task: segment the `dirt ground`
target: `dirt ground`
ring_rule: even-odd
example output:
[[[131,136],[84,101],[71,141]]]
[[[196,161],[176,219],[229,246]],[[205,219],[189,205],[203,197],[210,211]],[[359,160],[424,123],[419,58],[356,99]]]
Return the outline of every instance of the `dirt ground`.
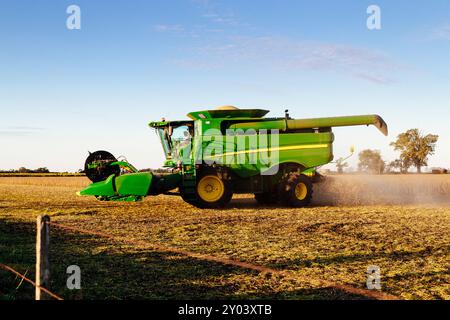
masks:
[[[75,192],[88,184],[87,179],[80,177],[0,177],[0,262],[10,266],[34,279],[35,220],[37,215],[48,214],[53,222],[110,235],[128,241],[122,242],[99,236],[92,236],[51,227],[51,290],[67,299],[254,299],[364,299],[368,297],[324,285],[317,279],[361,289],[366,288],[367,268],[374,265],[380,267],[382,291],[404,299],[450,299],[449,249],[450,245],[450,175],[410,175],[405,176],[331,176],[323,183],[315,186],[314,202],[309,208],[260,207],[250,195],[235,196],[229,207],[222,210],[201,210],[184,203],[179,197],[169,196],[150,197],[139,203],[99,202],[93,198],[76,196]],[[154,245],[253,264],[288,272],[290,277],[272,275],[195,258],[171,251],[155,250]],[[0,299],[31,299],[35,289],[6,271],[0,270]],[[66,268],[70,265],[80,265],[82,276],[82,289],[71,291],[66,288]]]

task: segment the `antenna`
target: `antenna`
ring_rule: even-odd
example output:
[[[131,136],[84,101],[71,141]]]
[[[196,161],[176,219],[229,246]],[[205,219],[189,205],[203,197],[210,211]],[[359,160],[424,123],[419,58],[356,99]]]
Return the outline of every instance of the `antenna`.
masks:
[[[285,116],[286,120],[289,119],[290,119],[289,112],[289,110],[287,109],[283,112],[285,112]]]

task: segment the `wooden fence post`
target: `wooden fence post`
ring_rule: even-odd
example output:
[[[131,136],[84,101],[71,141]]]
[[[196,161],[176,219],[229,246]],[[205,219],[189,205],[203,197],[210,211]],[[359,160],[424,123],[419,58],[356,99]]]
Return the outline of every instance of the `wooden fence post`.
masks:
[[[40,290],[39,286],[46,288],[48,288],[50,272],[49,263],[49,251],[50,233],[49,235],[50,228],[49,224],[50,220],[49,216],[45,215],[46,216],[38,216],[37,219],[36,249],[36,277],[35,281],[37,285],[35,289],[35,300],[47,300],[49,299],[48,295]]]

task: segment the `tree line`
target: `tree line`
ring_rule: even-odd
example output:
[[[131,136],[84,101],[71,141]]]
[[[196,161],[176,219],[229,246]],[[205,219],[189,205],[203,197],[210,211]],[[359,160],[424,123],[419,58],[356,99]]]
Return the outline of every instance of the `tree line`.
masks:
[[[0,170],[0,173],[50,173],[49,169],[46,167],[39,168],[35,169],[30,169],[23,167],[18,168],[20,169],[2,170]]]
[[[390,146],[400,153],[399,157],[393,161],[389,162],[384,161],[380,151],[367,149],[359,153],[358,171],[376,174],[381,174],[387,172],[393,172],[398,170],[401,173],[407,173],[410,168],[414,167],[419,174],[424,166],[428,166],[428,157],[434,154],[439,136],[434,134],[422,134],[419,129],[411,129],[398,135],[396,140],[390,143]],[[344,169],[350,165],[341,158],[336,161],[336,166],[339,173],[343,173]]]

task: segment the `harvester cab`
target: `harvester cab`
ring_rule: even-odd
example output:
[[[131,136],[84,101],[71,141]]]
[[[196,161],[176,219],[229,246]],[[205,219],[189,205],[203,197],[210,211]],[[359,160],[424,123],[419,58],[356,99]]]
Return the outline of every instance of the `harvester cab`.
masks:
[[[177,121],[169,122],[164,119],[159,122],[152,122],[148,125],[155,129],[161,143],[166,160],[163,167],[174,167],[180,159],[181,150],[192,144],[192,139],[194,135],[194,121]]]
[[[87,176],[93,183],[79,193],[79,195],[92,195],[100,200],[137,201],[149,195],[168,194],[179,194],[186,202],[201,208],[215,208],[225,206],[236,193],[254,194],[257,201],[263,205],[279,203],[295,207],[302,207],[308,205],[312,198],[315,169],[332,161],[334,136],[331,128],[341,126],[374,125],[384,134],[388,134],[387,125],[379,115],[371,115],[306,119],[292,119],[286,110],[284,117],[272,118],[263,117],[270,111],[259,109],[239,109],[228,105],[217,109],[192,112],[187,115],[191,120],[150,122],[149,126],[155,129],[160,140],[165,157],[164,167],[171,169],[170,173],[157,175],[149,172],[140,172],[124,159],[117,159],[111,154],[105,151],[98,151],[90,154],[85,163],[85,171]]]

